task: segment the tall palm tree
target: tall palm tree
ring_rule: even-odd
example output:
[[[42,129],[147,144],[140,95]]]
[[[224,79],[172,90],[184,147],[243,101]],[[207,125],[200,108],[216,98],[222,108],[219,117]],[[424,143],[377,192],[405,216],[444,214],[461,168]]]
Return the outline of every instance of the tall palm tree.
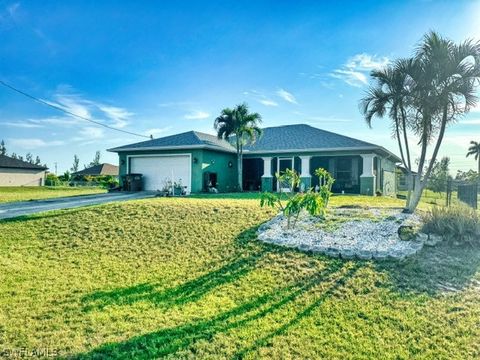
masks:
[[[480,43],[475,43],[470,40],[464,41],[458,45],[434,32],[429,32],[424,38],[415,55],[414,62],[410,74],[413,104],[416,112],[415,120],[411,125],[413,131],[420,137],[421,151],[417,173],[415,177],[415,189],[408,207],[408,212],[413,212],[417,207],[424,189],[428,181],[444,137],[447,125],[454,122],[462,115],[468,112],[477,102],[476,92],[480,79]],[[424,169],[426,163],[427,149],[430,143],[435,144],[428,166]]]
[[[396,62],[394,66],[378,72],[373,72],[372,76],[376,84],[361,102],[361,109],[369,125],[373,116],[383,117],[387,113],[393,120],[397,139],[401,130],[406,137],[407,130],[419,138],[418,144],[421,148],[417,171],[414,177],[414,190],[407,202],[406,210],[411,213],[416,209],[433,167],[448,124],[452,123],[477,103],[476,91],[480,80],[480,44],[468,40],[458,45],[434,32],[425,35],[413,58]],[[433,145],[432,155],[427,164],[427,151],[430,145]],[[402,159],[404,159],[403,149],[399,141]],[[403,141],[408,147],[408,141]]]
[[[223,109],[220,114],[215,120],[214,125],[218,138],[233,141],[236,147],[237,157],[238,185],[239,191],[243,191],[243,146],[249,143],[254,143],[257,137],[261,135],[262,131],[259,126],[262,120],[260,114],[256,113],[250,113],[247,103],[243,103],[232,109],[228,108]]]
[[[374,81],[374,85],[370,87],[366,95],[360,102],[360,110],[364,116],[369,127],[372,127],[372,121],[374,117],[382,118],[387,115],[392,121],[392,126],[394,130],[393,137],[397,140],[402,161],[410,177],[412,173],[411,164],[410,149],[408,139],[407,117],[409,96],[410,96],[408,85],[408,69],[413,64],[407,59],[401,59],[392,65],[388,65],[383,69],[371,71],[371,76]],[[410,197],[411,189],[409,189],[408,200]]]
[[[480,142],[472,141],[470,143],[471,145],[468,150],[466,157],[469,157],[470,155],[474,156],[474,159],[478,161],[478,174],[480,177]]]

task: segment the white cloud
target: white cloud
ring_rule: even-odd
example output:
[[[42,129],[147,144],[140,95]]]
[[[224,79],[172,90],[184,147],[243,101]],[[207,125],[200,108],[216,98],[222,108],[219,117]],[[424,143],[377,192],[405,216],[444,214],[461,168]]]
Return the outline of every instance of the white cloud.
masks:
[[[343,80],[343,81],[352,86],[359,87],[368,84],[367,76],[363,73],[358,71],[350,70],[336,69],[338,70],[334,70],[331,74],[332,77]]]
[[[347,60],[347,61],[341,68],[333,70],[330,74],[330,76],[342,80],[348,84],[355,87],[361,87],[368,84],[368,74],[371,70],[383,68],[391,62],[387,57],[379,57],[375,55],[370,55],[362,52],[361,54],[357,54]]]
[[[470,119],[466,120],[462,120],[458,123],[461,125],[480,125],[480,119]]]
[[[455,145],[461,148],[466,150],[469,146],[470,145],[470,141],[474,140],[475,135],[460,134],[456,134],[454,135],[450,135],[445,137],[444,142],[453,145]]]
[[[83,122],[79,117],[89,120],[93,120],[117,128],[123,128],[128,125],[130,118],[135,114],[121,107],[110,105],[87,99],[77,93],[69,86],[61,86],[54,96],[55,101],[45,101],[48,103],[64,110],[73,115],[67,114],[67,117],[74,119],[78,123]],[[61,121],[57,120],[57,124],[60,125],[62,120],[66,125],[70,125],[63,117]]]
[[[39,128],[43,127],[42,125],[30,122],[24,122],[20,121],[18,122],[7,122],[3,123],[4,125],[12,127],[25,128]]]
[[[79,95],[75,94],[66,94],[62,93],[54,95],[56,102],[45,100],[48,103],[54,106],[59,107],[64,110],[83,118],[90,119],[92,118],[90,110],[90,106],[93,105],[91,101],[83,99]]]
[[[351,69],[355,69],[359,71],[370,71],[375,69],[379,69],[384,67],[390,63],[390,60],[386,57],[378,57],[375,55],[370,55],[365,53],[361,53],[353,56],[347,62],[345,66],[346,67]]]
[[[83,121],[79,119],[72,117],[48,117],[46,118],[28,119],[28,122],[35,124],[41,125],[42,127],[45,123],[46,124],[56,125],[64,127],[69,127],[73,125],[77,125],[79,122]]]
[[[85,127],[79,131],[80,136],[74,137],[73,140],[81,142],[82,141],[88,141],[97,140],[101,139],[105,137],[105,132],[103,128],[97,127]]]
[[[128,123],[128,119],[135,114],[132,113],[123,108],[112,106],[102,105],[98,105],[98,108],[103,112],[114,122],[113,126],[118,128],[122,128],[126,126]]]
[[[278,103],[272,100],[268,99],[262,99],[258,101],[265,106],[269,106],[274,107],[278,106]]]
[[[9,139],[9,143],[14,146],[17,146],[24,149],[34,149],[52,146],[57,146],[64,145],[64,141],[56,140],[51,141],[47,141],[37,138],[12,138],[14,139]]]
[[[277,90],[276,94],[283,99],[289,103],[298,104],[296,99],[294,95],[291,93],[282,88],[281,88]]]
[[[184,118],[188,120],[199,120],[208,118],[211,115],[208,113],[203,111],[197,110],[195,111],[193,111],[185,115]]]
[[[266,96],[263,92],[253,89],[246,91],[243,92],[243,95],[247,96],[252,98],[260,103],[265,106],[274,107],[278,106],[279,104],[275,101]]]

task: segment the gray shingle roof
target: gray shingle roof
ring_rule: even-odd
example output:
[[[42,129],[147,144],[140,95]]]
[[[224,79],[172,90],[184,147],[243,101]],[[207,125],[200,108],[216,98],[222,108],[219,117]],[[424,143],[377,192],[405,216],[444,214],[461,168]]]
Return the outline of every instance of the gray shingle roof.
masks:
[[[103,163],[103,164],[96,165],[76,172],[72,173],[72,175],[93,175],[91,176],[105,175],[118,176],[119,174],[119,167],[115,165],[107,163]]]
[[[31,169],[46,170],[47,168],[43,166],[39,165],[32,164],[28,162],[17,159],[4,155],[0,155],[0,167],[6,168],[27,169]]]
[[[320,150],[325,150],[345,148],[378,147],[377,145],[320,129],[304,124],[290,125],[264,128],[262,136],[253,144],[245,147],[245,150],[258,152],[263,151],[272,151],[279,150],[283,151],[290,150],[307,150],[311,149]]]
[[[227,141],[219,139],[214,135],[207,134],[195,131],[187,132],[146,141],[127,145],[108,150],[115,152],[132,150],[133,149],[137,150],[157,148],[162,149],[188,147],[207,147],[213,149],[227,151],[233,151],[233,148]]]

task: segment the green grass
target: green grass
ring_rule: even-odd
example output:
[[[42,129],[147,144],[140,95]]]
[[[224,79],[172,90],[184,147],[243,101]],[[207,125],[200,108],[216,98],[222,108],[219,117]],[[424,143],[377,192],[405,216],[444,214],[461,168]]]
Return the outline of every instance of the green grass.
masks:
[[[330,206],[349,206],[353,204],[356,207],[384,207],[403,208],[405,205],[405,200],[395,198],[387,196],[374,197],[370,196],[354,195],[346,195],[334,194],[330,200]],[[217,194],[203,193],[190,195],[189,198],[215,200],[220,199],[243,200],[260,200],[261,192],[243,192],[241,193],[221,193]],[[422,201],[419,206],[420,211],[430,208],[431,204]]]
[[[0,187],[0,203],[19,201],[25,201],[50,198],[70,196],[93,194],[106,192],[105,189],[97,187]]]
[[[0,350],[15,348],[59,350],[59,356],[83,359],[130,358],[147,359],[159,357],[221,359],[229,358],[302,359],[322,358],[391,359],[425,358],[438,359],[466,359],[480,357],[480,253],[478,249],[427,248],[416,257],[401,263],[382,263],[339,260],[259,243],[255,239],[256,227],[273,215],[273,211],[259,208],[257,200],[156,198],[41,214],[34,216],[0,222]],[[346,205],[340,197],[334,197],[336,205]],[[361,206],[364,198],[356,197]]]

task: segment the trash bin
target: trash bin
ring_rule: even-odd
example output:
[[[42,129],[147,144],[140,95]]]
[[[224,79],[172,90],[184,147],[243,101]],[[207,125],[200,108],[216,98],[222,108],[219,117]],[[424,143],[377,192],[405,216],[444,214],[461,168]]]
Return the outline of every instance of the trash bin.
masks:
[[[128,174],[123,176],[123,189],[126,191],[142,191],[143,187],[142,174]]]

